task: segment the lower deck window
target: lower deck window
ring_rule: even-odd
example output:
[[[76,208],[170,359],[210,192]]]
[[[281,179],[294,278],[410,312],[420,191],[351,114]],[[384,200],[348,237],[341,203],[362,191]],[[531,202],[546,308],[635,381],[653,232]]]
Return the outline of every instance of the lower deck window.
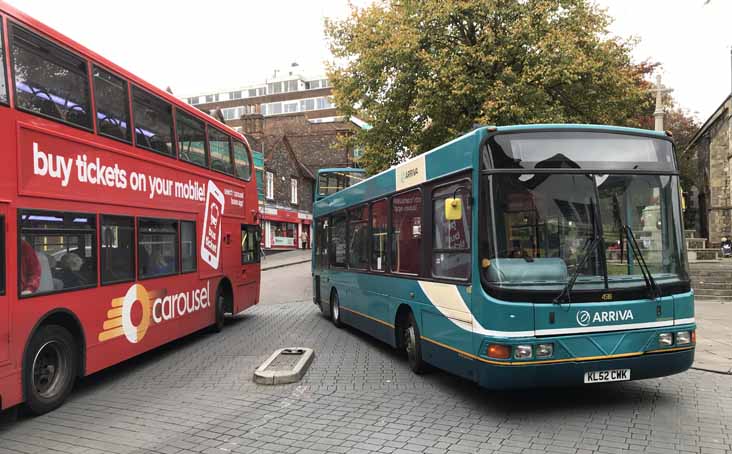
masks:
[[[138,272],[140,279],[173,274],[178,271],[178,222],[174,220],[162,219],[139,219],[138,230]]]
[[[42,294],[95,286],[97,282],[96,255],[96,215],[60,212],[20,210],[19,215],[19,290],[21,295]]]

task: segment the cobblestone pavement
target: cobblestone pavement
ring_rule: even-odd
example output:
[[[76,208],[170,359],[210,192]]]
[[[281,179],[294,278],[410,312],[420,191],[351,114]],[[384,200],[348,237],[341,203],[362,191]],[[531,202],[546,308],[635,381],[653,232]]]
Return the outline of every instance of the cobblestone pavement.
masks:
[[[0,430],[0,453],[68,452],[153,453],[313,453],[317,452],[386,453],[442,452],[573,453],[673,452],[714,453],[732,452],[732,377],[695,370],[669,378],[590,387],[501,393],[484,391],[470,383],[437,370],[419,377],[410,372],[405,361],[388,347],[351,329],[336,329],[308,302],[259,305],[233,320],[221,334],[196,334],[83,380],[64,407],[45,416],[6,422]],[[315,347],[316,357],[304,380],[297,384],[274,387],[252,384],[252,371],[276,348],[296,345]]]

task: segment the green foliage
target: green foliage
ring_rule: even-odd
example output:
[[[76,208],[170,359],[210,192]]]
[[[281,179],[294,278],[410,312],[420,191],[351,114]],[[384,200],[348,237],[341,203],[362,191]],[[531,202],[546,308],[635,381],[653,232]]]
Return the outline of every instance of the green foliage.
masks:
[[[496,125],[555,122],[564,123],[593,123],[638,126],[638,120],[653,102],[643,78],[650,65],[633,65],[630,54],[634,43],[611,37],[606,33],[609,17],[587,0],[378,0],[369,7],[352,9],[350,16],[341,21],[326,21],[326,31],[335,60],[329,66],[329,78],[333,86],[335,102],[343,114],[358,116],[372,125],[372,129],[360,132],[350,139],[366,151],[360,162],[370,173],[380,171],[404,158],[426,151],[472,128],[475,124]]]

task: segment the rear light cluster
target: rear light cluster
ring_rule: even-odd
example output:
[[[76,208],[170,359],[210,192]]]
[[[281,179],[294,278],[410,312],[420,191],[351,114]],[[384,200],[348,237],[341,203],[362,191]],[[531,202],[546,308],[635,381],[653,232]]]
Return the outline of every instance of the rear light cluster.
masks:
[[[658,342],[660,346],[665,347],[669,347],[674,345],[681,346],[685,346],[695,344],[696,340],[696,334],[694,330],[688,331],[680,331],[673,333],[669,332],[663,333],[659,333],[658,338]]]
[[[541,344],[522,344],[514,346],[499,344],[489,344],[486,353],[488,357],[496,359],[508,359],[513,358],[517,360],[525,360],[534,358],[539,359],[545,359],[553,356],[554,348],[554,343],[545,343]]]

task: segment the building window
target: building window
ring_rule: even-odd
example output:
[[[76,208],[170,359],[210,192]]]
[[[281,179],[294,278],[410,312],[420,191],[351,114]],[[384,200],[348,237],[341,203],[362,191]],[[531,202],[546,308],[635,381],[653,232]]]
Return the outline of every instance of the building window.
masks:
[[[14,66],[15,88],[15,103],[18,108],[88,129],[92,129],[92,117],[90,113],[90,96],[86,61],[47,40],[13,24],[10,29],[12,62]]]
[[[388,210],[387,199],[371,203],[371,269],[374,271],[380,271],[382,272],[386,270],[387,251],[388,221]]]
[[[272,103],[267,105],[267,114],[270,115],[281,114],[282,112],[282,103]]]
[[[21,295],[42,294],[66,290],[91,287],[97,285],[97,268],[96,215],[60,212],[20,210],[19,215],[19,250],[20,254],[19,291]]]
[[[196,105],[199,104],[199,97],[190,97],[192,98],[188,98],[187,102],[192,105]]]
[[[282,83],[280,82],[276,82],[274,83],[269,83],[267,87],[267,90],[269,94],[277,94],[282,92]]]
[[[207,167],[205,143],[205,126],[203,122],[186,113],[181,110],[176,110],[176,127],[179,155],[180,159],[203,167]]]
[[[331,259],[330,261],[333,266],[344,267],[346,266],[347,255],[346,248],[346,217],[343,213],[339,215],[336,215],[331,218],[331,226],[330,233]]]
[[[256,97],[257,95],[257,90],[255,89],[249,89],[248,92],[248,97]]]
[[[228,135],[214,128],[210,127],[208,129],[208,138],[211,169],[228,174],[233,174],[230,149],[230,141]]]
[[[226,108],[221,110],[223,117],[226,121],[233,120],[239,118],[240,116],[241,115],[237,116],[238,110],[237,108]]]
[[[192,221],[180,221],[180,226],[181,246],[180,248],[181,260],[182,273],[196,271],[197,267],[196,242],[196,224]]]
[[[422,205],[422,196],[420,190],[412,190],[392,198],[391,247],[391,270],[396,273],[419,274],[422,239],[422,225],[421,221]]]
[[[368,206],[366,205],[353,209],[349,210],[348,234],[349,248],[349,252],[348,257],[349,267],[357,269],[367,269],[369,265],[369,257],[368,244],[369,240],[368,225]]]
[[[129,125],[130,125],[127,81],[116,76],[95,66],[93,74],[93,78],[98,127],[99,134],[107,136],[127,142],[131,141]]]
[[[174,220],[162,219],[146,219],[140,218],[138,222],[138,269],[140,278],[147,278],[175,274],[178,269],[178,222]]]
[[[300,103],[300,110],[303,111],[308,111],[315,110],[315,101],[314,97],[309,99],[301,100]]]
[[[471,223],[471,209],[468,195],[470,190],[469,184],[464,182],[459,184],[450,185],[437,190],[433,193],[433,240],[432,263],[432,276],[437,277],[459,279],[467,279],[470,273],[471,263],[470,249],[471,235],[470,229]],[[445,207],[446,199],[453,197],[461,199],[462,215],[460,220],[447,220],[445,214]],[[468,189],[460,191],[456,192],[459,188]]]
[[[231,91],[233,92],[229,92],[229,98],[230,100],[241,99],[242,97],[242,91]]]
[[[260,227],[257,225],[241,225],[241,250],[242,254],[241,259],[241,264],[258,263],[260,260],[260,253],[259,255],[261,238]]]
[[[136,146],[171,156],[175,155],[172,143],[172,108],[167,102],[133,85],[132,89],[133,107],[133,116],[135,128]]]
[[[293,102],[289,103],[285,103],[284,106],[284,112],[287,113],[293,113],[298,112],[298,102]]]
[[[311,81],[307,84],[309,84],[309,89],[316,89],[320,88],[320,80],[313,80],[315,81]]]
[[[271,172],[267,171],[266,174],[266,198],[271,200],[274,199],[274,174]]]
[[[135,260],[134,233],[134,219],[130,217],[112,216],[103,215],[101,219],[101,255],[100,260],[102,284],[108,284],[132,281],[135,273],[134,266]]]
[[[278,247],[295,247],[297,239],[297,224],[284,222],[270,221],[270,230],[272,241],[272,245]]]
[[[294,205],[298,204],[298,180],[295,178],[291,178],[291,204],[295,204]]]
[[[214,94],[210,95],[206,95],[205,98],[205,102],[207,103],[218,102],[219,100],[219,94]]]

